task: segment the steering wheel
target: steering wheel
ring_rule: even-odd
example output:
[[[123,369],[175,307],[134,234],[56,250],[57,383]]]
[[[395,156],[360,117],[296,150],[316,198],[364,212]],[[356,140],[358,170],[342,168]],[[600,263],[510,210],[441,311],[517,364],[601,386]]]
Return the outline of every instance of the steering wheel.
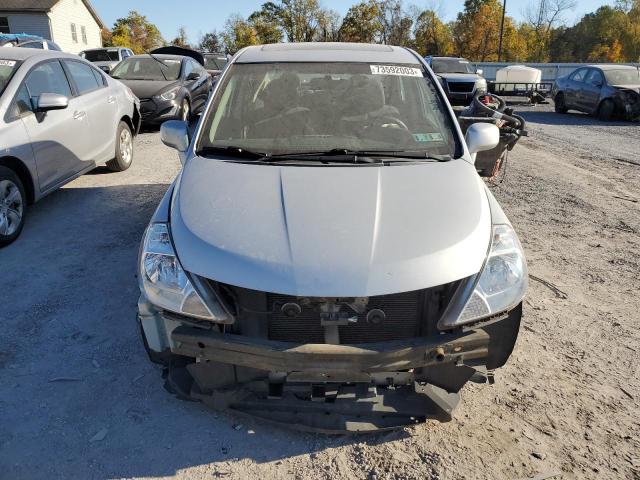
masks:
[[[409,128],[403,121],[396,117],[387,115],[382,116],[375,119],[377,126],[384,128],[389,128],[388,125],[396,125],[405,131],[410,132]]]

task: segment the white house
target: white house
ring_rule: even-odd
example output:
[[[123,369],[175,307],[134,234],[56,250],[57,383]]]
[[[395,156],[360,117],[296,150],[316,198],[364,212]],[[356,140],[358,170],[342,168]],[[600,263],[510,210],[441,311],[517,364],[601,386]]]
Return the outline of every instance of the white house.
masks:
[[[41,36],[58,44],[64,52],[76,53],[89,48],[102,47],[101,29],[105,26],[88,0],[0,0],[0,33],[24,33]]]

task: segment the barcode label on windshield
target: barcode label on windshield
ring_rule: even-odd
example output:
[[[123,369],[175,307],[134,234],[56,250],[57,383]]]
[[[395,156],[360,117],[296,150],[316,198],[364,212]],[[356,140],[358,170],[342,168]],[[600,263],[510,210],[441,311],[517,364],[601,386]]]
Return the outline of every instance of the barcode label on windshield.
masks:
[[[7,60],[0,60],[0,66],[6,66],[11,67],[15,66],[16,62],[17,61]]]
[[[421,69],[417,68],[402,66],[370,65],[371,69],[371,73],[375,75],[392,75],[403,76],[422,77],[423,75]]]

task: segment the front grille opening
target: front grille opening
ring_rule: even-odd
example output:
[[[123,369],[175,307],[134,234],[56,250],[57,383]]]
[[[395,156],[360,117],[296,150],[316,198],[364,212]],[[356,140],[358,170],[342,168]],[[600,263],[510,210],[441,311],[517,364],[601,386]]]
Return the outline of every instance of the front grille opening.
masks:
[[[420,336],[422,312],[422,291],[416,291],[399,294],[370,297],[365,313],[359,314],[353,312],[353,316],[357,316],[357,323],[339,327],[340,343],[345,344],[370,343],[385,341],[401,340]],[[292,296],[273,294],[267,294],[267,304],[273,312],[270,316],[269,329],[269,339],[289,342],[304,343],[325,343],[324,329],[320,323],[319,310],[308,306],[302,308],[302,312],[294,317],[289,317],[282,313],[279,306],[291,302],[296,302],[297,298]],[[378,324],[367,323],[366,314],[373,309],[379,309],[385,312],[386,317],[384,321]]]
[[[450,92],[461,93],[472,93],[475,83],[473,82],[449,82],[448,87]]]

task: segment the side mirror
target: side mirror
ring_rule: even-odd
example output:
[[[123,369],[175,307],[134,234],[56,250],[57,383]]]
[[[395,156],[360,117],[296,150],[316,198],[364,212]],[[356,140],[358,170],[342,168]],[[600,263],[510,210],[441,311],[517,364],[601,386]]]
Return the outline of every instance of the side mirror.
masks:
[[[63,95],[52,93],[42,93],[38,98],[36,106],[36,110],[40,112],[44,112],[52,110],[57,110],[66,109],[69,103],[69,99]]]
[[[477,69],[476,72],[477,75],[483,75],[483,70],[481,69]]]
[[[104,66],[100,67],[101,70],[108,74],[110,73],[111,69],[111,67],[109,66]]]
[[[488,123],[474,123],[469,127],[465,136],[467,147],[475,163],[475,157],[478,152],[490,150],[496,147],[500,141],[500,132],[498,126]]]
[[[161,124],[160,134],[162,142],[166,145],[182,153],[188,149],[189,145],[188,127],[187,122],[176,120],[168,120]]]
[[[200,78],[200,74],[199,74],[196,72],[192,72],[186,77],[186,81],[192,81],[197,80]]]

